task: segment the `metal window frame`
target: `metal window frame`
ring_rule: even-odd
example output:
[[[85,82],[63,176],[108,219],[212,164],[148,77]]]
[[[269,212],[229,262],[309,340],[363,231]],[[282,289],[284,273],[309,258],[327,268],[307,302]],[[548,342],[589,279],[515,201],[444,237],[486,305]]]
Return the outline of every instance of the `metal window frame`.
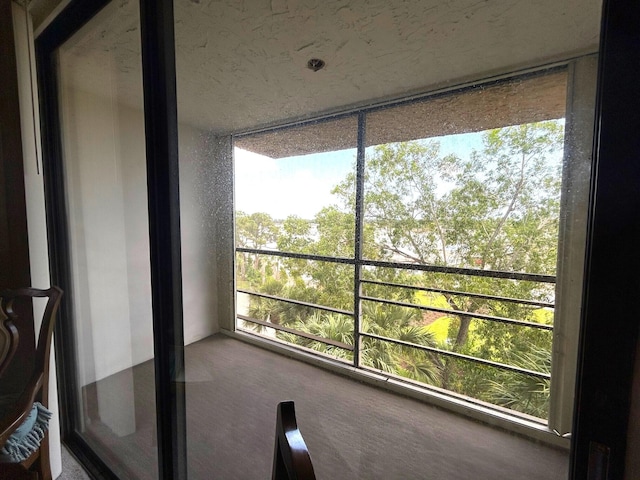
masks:
[[[630,312],[627,300],[631,301],[638,296],[640,261],[637,248],[640,243],[640,196],[637,189],[640,184],[640,117],[640,48],[640,2],[633,0],[604,0],[603,7],[595,116],[595,127],[587,238],[586,261],[579,347],[578,367],[570,469],[570,479],[634,479],[638,472],[625,472],[626,457],[637,456],[637,452],[627,451],[627,432],[638,428],[638,418],[630,417],[633,384],[640,378],[640,372],[634,372],[634,360],[638,354],[639,322],[634,312]]]
[[[159,476],[164,480],[186,478],[186,431],[184,386],[172,377],[172,371],[179,371],[184,364],[183,339],[178,170],[178,144],[173,4],[173,0],[140,0],[140,10],[148,197],[149,226],[156,396],[156,414]],[[109,0],[72,0],[36,39],[36,58],[38,70],[43,151],[46,160],[43,164],[50,262],[51,282],[71,292],[71,264],[63,166],[56,52],[60,46],[108,4]],[[81,407],[75,394],[78,386],[75,348],[74,313],[70,295],[65,295],[60,308],[61,318],[66,320],[57,323],[55,339],[58,356],[63,439],[93,475],[102,478],[119,478],[75,429],[80,421]]]
[[[235,252],[353,265],[354,271],[353,314],[354,332],[353,368],[364,368],[360,363],[360,337],[372,337],[360,328],[362,301],[371,301],[455,314],[458,312],[415,305],[370,297],[362,294],[362,285],[366,283],[377,283],[362,277],[362,267],[368,266],[498,278],[556,284],[556,276],[552,275],[499,271],[431,265],[423,265],[364,259],[362,240],[364,224],[364,187],[366,136],[366,117],[368,113],[375,112],[443,96],[455,95],[479,88],[507,83],[516,80],[539,77],[561,71],[567,72],[567,90],[571,82],[574,59],[517,73],[506,74],[497,78],[482,80],[465,85],[438,91],[361,108],[353,111],[340,112],[324,117],[320,117],[282,125],[278,125],[233,135],[235,139],[268,132],[282,132],[301,127],[307,127],[349,117],[357,117],[356,174],[356,182],[354,236],[354,250],[353,257],[333,257],[275,250],[235,247]],[[561,415],[567,413],[567,408],[563,410],[552,405],[566,400],[567,392],[573,388],[572,378],[568,378],[557,393],[550,392],[550,408],[556,415],[552,422],[550,415],[544,420],[552,433],[558,417],[565,425],[568,420]],[[544,325],[476,313],[475,318],[552,331],[554,326]],[[557,363],[566,346],[558,340],[558,335],[554,335],[552,347],[553,363]],[[461,359],[485,364],[508,370],[509,366],[472,357],[461,356]],[[530,376],[549,379],[550,375],[539,372],[532,372]],[[248,317],[237,315],[232,328],[237,329],[237,319],[241,317],[246,321],[253,321]],[[236,292],[265,296],[259,293],[236,288]],[[544,307],[554,306],[548,302],[527,302]],[[505,299],[503,301],[523,303],[521,299]],[[271,297],[278,300],[290,301],[279,297]],[[325,306],[314,306],[320,309],[327,310]],[[563,370],[564,366],[556,367],[556,371]],[[514,411],[514,418],[519,415]],[[565,213],[561,209],[560,216]],[[523,370],[524,375],[530,374]]]

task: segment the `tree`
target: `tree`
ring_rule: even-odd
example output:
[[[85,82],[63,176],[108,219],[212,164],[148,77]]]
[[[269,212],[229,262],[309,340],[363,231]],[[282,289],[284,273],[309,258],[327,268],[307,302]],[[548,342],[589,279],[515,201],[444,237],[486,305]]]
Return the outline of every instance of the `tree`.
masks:
[[[439,142],[433,141],[406,142],[376,146],[366,160],[364,209],[366,221],[376,232],[371,243],[364,246],[368,258],[402,261],[417,264],[548,274],[555,274],[558,226],[563,128],[561,121],[550,121],[491,130],[483,134],[483,147],[465,158],[454,155],[441,155]],[[473,314],[479,313],[543,323],[552,321],[548,316],[540,319],[540,308],[524,304],[494,301],[476,297],[443,293],[450,309],[461,312],[450,324],[450,345],[452,350],[486,359],[528,367],[527,360],[533,351],[551,351],[551,332],[474,319]],[[534,300],[549,300],[553,298],[553,286],[534,282],[496,279],[483,277],[425,272],[413,277],[413,283],[449,291],[468,292]],[[442,387],[483,398],[499,382],[500,372],[448,358],[442,372]],[[333,190],[342,200],[344,206],[352,205],[355,177],[349,176]],[[541,412],[530,403],[513,401],[508,404],[534,414]]]
[[[360,350],[361,364],[379,370],[428,383],[437,383],[442,365],[434,354],[410,348],[403,347],[389,342],[381,342],[369,339],[364,339]],[[415,309],[369,303],[364,303],[363,308],[363,331],[431,347],[436,345],[433,335],[427,328],[417,325],[418,315]],[[349,345],[354,346],[354,327],[352,318],[344,315],[316,312],[305,318],[300,317],[291,325],[294,329],[326,339],[337,341]],[[337,358],[352,359],[351,351],[330,344],[289,333],[279,333],[278,338],[331,355]]]
[[[236,245],[239,247],[258,249],[264,248],[275,241],[279,231],[272,217],[266,213],[258,212],[249,215],[239,210],[236,214]]]
[[[363,252],[366,259],[482,270],[554,274],[556,265],[563,131],[562,121],[548,121],[490,130],[482,133],[482,145],[468,155],[442,154],[439,141],[421,140],[379,145],[368,150],[365,167]],[[440,348],[513,365],[545,371],[547,355],[550,360],[551,332],[479,319],[475,315],[489,315],[551,325],[552,311],[524,302],[500,301],[481,296],[488,295],[538,301],[553,301],[553,285],[538,282],[426,271],[422,272],[389,268],[366,268],[361,274],[370,280],[428,287],[437,291],[429,295],[416,290],[368,283],[361,286],[366,296],[442,309],[442,301],[454,314],[437,313],[364,301],[362,327],[374,334],[429,346],[437,345],[426,325],[445,316],[449,324],[448,340]],[[472,363],[382,341],[366,339],[360,344],[362,364],[542,416],[549,387],[542,381]],[[278,250],[352,259],[354,253],[355,223],[355,174],[350,174],[333,189],[337,204],[323,209],[310,221],[290,216],[274,231],[263,218],[264,229],[251,228],[248,219],[242,230],[251,232],[253,245],[277,242]],[[279,260],[286,274],[280,279],[283,296],[347,310],[353,309],[353,266],[334,263],[287,258]],[[297,329],[338,340],[347,338],[350,324],[342,315],[320,314],[308,308],[273,305],[267,315]],[[285,339],[341,357],[348,354],[325,344],[278,333]],[[497,387],[510,381],[512,399]],[[260,282],[266,285],[269,275],[262,272]]]
[[[365,219],[376,231],[373,243],[364,246],[369,258],[397,259],[411,263],[535,273],[554,273],[555,269],[560,187],[563,126],[557,120],[490,130],[483,135],[483,149],[472,153],[468,159],[452,155],[441,156],[438,141],[414,141],[376,146],[366,160],[365,179]],[[425,279],[438,288],[495,294],[496,282],[457,275],[426,275]],[[502,282],[499,291],[526,298],[548,297],[552,292],[539,286],[522,282],[518,284]],[[451,309],[473,313],[485,309],[493,310],[494,306],[486,301],[445,294]],[[459,351],[467,342],[472,316],[461,315],[453,348]],[[355,179],[352,174],[334,189],[345,206],[352,205]]]
[[[412,348],[408,348],[389,342],[366,338],[363,342],[361,350],[361,360],[362,364],[384,371],[427,383],[437,384],[442,364],[435,354]],[[362,327],[363,331],[381,336],[428,347],[435,347],[437,344],[432,333],[426,327],[419,324],[420,320],[419,311],[415,309],[377,303],[365,302],[363,306]]]
[[[249,215],[241,211],[236,211],[236,246],[240,247],[256,249],[262,249],[275,242],[279,229],[272,217],[266,213],[254,213]],[[266,261],[256,254],[244,253],[238,257],[237,266],[240,274],[240,278],[246,281],[250,284],[260,284],[265,275],[267,268],[271,266],[268,260]]]

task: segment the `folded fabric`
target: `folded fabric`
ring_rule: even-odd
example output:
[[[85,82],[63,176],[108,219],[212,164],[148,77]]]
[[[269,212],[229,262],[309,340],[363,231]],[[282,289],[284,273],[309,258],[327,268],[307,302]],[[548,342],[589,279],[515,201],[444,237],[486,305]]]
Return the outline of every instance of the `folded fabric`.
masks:
[[[28,416],[13,434],[8,439],[4,446],[0,450],[0,462],[9,463],[18,463],[25,460],[39,448],[40,444],[46,433],[52,413],[39,402],[35,402]]]

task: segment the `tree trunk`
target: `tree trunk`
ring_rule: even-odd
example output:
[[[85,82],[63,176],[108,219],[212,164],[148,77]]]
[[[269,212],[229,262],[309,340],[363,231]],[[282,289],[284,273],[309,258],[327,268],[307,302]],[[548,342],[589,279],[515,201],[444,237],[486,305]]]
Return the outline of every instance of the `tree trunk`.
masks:
[[[459,315],[460,323],[456,337],[451,351],[457,352],[464,347],[468,339],[468,337],[471,321],[473,317],[466,315]],[[450,376],[455,365],[456,360],[451,358],[447,358],[441,375],[442,382],[441,386],[445,389],[449,389]],[[445,297],[450,307],[454,310],[461,310],[461,306],[457,305],[453,296],[445,294]]]
[[[460,324],[456,338],[453,348],[454,351],[458,351],[466,344],[467,340],[472,317],[464,315],[464,316],[460,315]]]
[[[460,324],[456,338],[453,347],[453,351],[458,351],[466,344],[467,340],[472,317],[465,315],[458,315],[460,320]],[[450,307],[454,310],[461,311],[463,308],[456,304],[455,298],[452,295],[444,294],[446,300]],[[472,311],[467,313],[474,313]]]

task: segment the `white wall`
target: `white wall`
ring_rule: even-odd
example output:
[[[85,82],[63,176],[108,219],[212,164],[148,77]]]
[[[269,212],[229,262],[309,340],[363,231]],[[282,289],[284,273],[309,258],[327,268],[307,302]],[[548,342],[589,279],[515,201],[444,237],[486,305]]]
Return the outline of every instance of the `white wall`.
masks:
[[[36,148],[39,141],[39,123],[33,113],[37,106],[37,100],[31,97],[31,87],[35,81],[30,74],[34,69],[32,45],[30,39],[32,34],[30,22],[23,7],[12,2],[18,80],[25,182],[30,264],[32,286],[39,288],[46,288],[50,286],[43,178],[40,157]],[[53,478],[58,477],[62,471],[59,417],[55,356],[55,349],[52,345],[49,384],[49,408],[54,414],[50,422],[49,431],[50,461]],[[38,332],[45,304],[41,302],[34,303],[35,328]]]
[[[222,188],[217,182],[217,165],[226,161],[225,150],[220,148],[221,139],[186,125],[179,125],[179,148],[182,266],[184,329],[185,344],[189,344],[217,332],[221,323],[219,309],[220,302],[230,302],[230,297],[220,299],[218,295],[219,267],[216,261],[222,249],[216,236],[217,229],[223,228],[226,232],[233,230],[231,221],[221,217],[219,200],[220,196],[231,199],[232,189]],[[226,255],[233,258],[233,244]]]
[[[93,94],[67,88],[64,92],[64,148],[67,183],[74,277],[74,301],[81,339],[79,364],[83,366],[81,384],[85,385],[152,358],[153,354],[151,311],[151,298],[143,118],[142,112]],[[212,157],[209,137],[196,129],[180,126],[180,174],[184,317],[185,344],[191,343],[218,331],[215,295],[215,244],[213,239],[215,220],[214,192],[211,188]]]

